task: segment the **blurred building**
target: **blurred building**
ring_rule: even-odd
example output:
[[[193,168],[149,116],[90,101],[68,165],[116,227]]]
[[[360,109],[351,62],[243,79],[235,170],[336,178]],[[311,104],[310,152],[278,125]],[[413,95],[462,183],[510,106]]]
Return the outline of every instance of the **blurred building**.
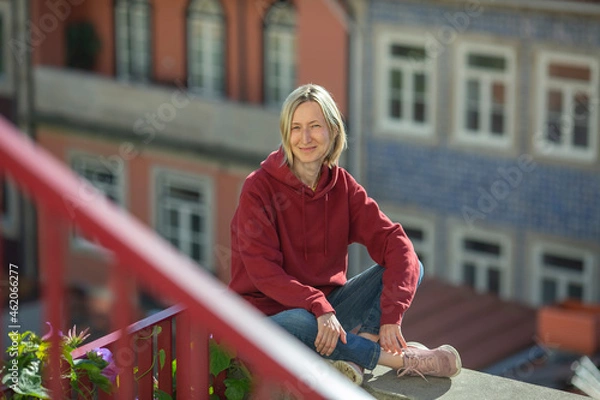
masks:
[[[599,136],[600,1],[392,1],[376,0],[368,2],[361,16],[363,39],[362,119],[361,158],[364,163],[364,179],[371,195],[377,199],[389,214],[402,223],[415,244],[429,274],[453,283],[469,285],[480,292],[492,292],[507,300],[515,300],[537,306],[571,298],[591,302],[600,302],[600,143]]]
[[[65,200],[65,206],[74,209],[83,202],[103,201],[103,193],[225,282],[229,276],[229,225],[243,180],[279,143],[278,110],[284,98],[300,82],[315,82],[329,88],[345,113],[348,101],[348,37],[345,24],[346,10],[341,2],[331,1],[147,0],[100,0],[96,1],[50,0],[28,2],[27,39],[12,41],[10,23],[15,2],[0,1],[0,16],[7,34],[3,35],[6,60],[30,57],[34,104],[33,124],[36,140],[83,177],[80,197]],[[75,230],[69,233],[68,267],[71,284],[90,288],[107,283],[106,253],[96,241]],[[3,219],[17,218],[18,214],[7,209]]]

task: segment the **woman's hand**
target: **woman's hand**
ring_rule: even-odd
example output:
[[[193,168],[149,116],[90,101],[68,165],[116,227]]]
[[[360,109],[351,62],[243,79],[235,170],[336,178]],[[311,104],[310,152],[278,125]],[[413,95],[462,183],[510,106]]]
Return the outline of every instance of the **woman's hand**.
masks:
[[[400,325],[394,324],[385,324],[381,325],[379,333],[379,343],[382,348],[387,352],[394,354],[401,353],[402,349],[407,347],[406,342],[402,334]]]
[[[334,313],[330,312],[325,314],[324,314],[317,318],[318,332],[315,342],[316,351],[323,356],[327,356],[331,355],[337,344],[339,338],[345,345],[347,342],[346,333]]]

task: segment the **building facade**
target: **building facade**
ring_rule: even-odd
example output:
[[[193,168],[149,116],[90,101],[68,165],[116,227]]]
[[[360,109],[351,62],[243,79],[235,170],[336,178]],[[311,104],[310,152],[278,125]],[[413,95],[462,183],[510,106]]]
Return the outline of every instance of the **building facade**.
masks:
[[[403,1],[377,0],[369,2],[362,16],[364,39],[362,153],[366,186],[390,216],[403,223],[430,274],[451,282],[471,286],[480,291],[496,293],[503,298],[539,305],[571,298],[592,302],[600,301],[600,148],[599,130],[600,6],[597,2],[557,1],[542,2],[484,1]]]
[[[100,201],[104,195],[156,231],[179,249],[223,281],[229,280],[229,226],[244,178],[279,144],[279,109],[283,100],[296,85],[312,82],[328,87],[345,113],[348,101],[347,78],[348,38],[345,23],[346,8],[343,3],[335,1],[141,0],[103,0],[97,1],[50,0],[30,2],[29,39],[18,48],[31,55],[33,81],[35,85],[35,137],[38,142],[82,177],[81,195],[75,199],[65,199],[65,206],[75,208],[83,202]],[[85,236],[75,228],[69,232],[67,266],[71,285],[93,287],[106,284],[108,273],[105,267],[108,254],[94,238]]]

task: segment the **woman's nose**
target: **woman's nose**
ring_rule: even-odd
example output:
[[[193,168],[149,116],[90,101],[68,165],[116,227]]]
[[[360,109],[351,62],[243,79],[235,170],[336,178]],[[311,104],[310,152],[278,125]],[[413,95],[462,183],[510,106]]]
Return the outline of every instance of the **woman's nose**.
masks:
[[[304,143],[308,143],[311,142],[311,136],[310,131],[307,127],[307,129],[304,129],[302,133],[302,139]]]

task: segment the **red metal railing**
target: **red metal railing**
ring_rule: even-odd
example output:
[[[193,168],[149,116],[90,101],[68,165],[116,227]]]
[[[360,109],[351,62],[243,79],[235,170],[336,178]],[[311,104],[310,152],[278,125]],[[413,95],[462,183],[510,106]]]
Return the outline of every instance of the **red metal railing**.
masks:
[[[131,335],[154,324],[169,325],[169,310],[152,319],[127,327],[132,322],[133,306],[129,296],[129,283],[133,277],[149,292],[160,298],[169,298],[185,310],[176,316],[177,326],[174,345],[177,350],[177,397],[181,399],[208,399],[208,333],[214,334],[237,350],[239,356],[250,363],[258,383],[256,399],[270,398],[269,387],[282,384],[298,398],[317,399],[366,399],[371,397],[330,369],[326,362],[267,320],[256,310],[227,290],[225,286],[179,253],[148,228],[101,196],[88,196],[94,189],[0,117],[0,176],[5,173],[13,177],[19,188],[35,201],[39,217],[40,270],[42,285],[42,300],[45,307],[45,320],[58,327],[63,319],[66,241],[68,228],[75,226],[86,235],[93,237],[112,254],[112,280],[115,284],[117,306],[112,317],[113,326],[120,327],[114,333],[102,339],[111,343],[117,364],[121,367],[120,384],[114,396],[120,399],[151,399],[149,382],[134,383],[133,366],[136,362],[141,370],[153,357],[150,343],[145,351],[132,353]],[[50,361],[51,388],[54,398],[62,398],[59,373],[58,334],[52,336],[55,346]],[[168,379],[163,377],[163,388],[169,387]],[[5,327],[0,327],[0,336],[6,336]],[[204,344],[191,347],[191,343]]]

